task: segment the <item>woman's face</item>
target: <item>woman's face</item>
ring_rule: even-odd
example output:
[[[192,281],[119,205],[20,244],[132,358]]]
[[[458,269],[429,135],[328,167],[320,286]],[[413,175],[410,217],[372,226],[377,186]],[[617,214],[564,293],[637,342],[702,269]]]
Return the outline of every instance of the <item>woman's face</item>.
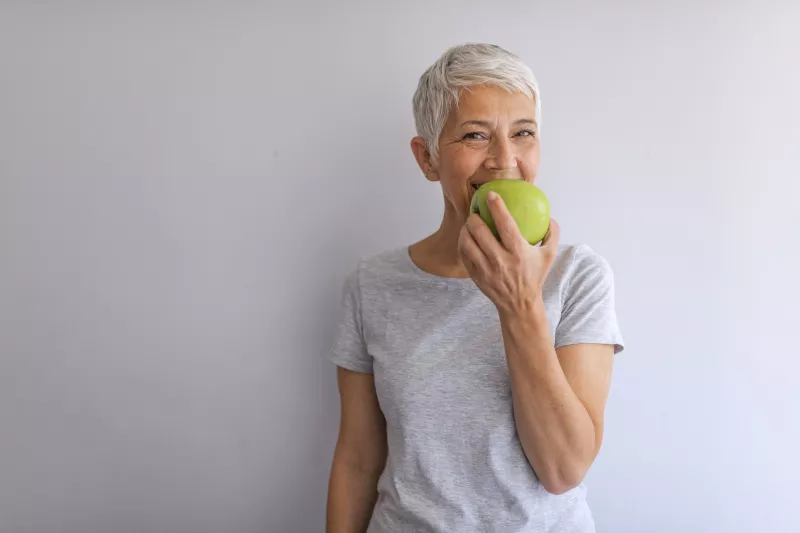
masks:
[[[522,93],[510,93],[504,89],[492,86],[481,86],[462,93],[458,106],[452,110],[439,139],[439,162],[434,164],[420,152],[419,147],[415,148],[416,154],[429,178],[435,181],[440,181],[446,201],[459,217],[464,220],[469,216],[472,196],[479,185],[493,179],[523,179],[532,183],[538,170],[540,155],[540,149],[534,102]]]

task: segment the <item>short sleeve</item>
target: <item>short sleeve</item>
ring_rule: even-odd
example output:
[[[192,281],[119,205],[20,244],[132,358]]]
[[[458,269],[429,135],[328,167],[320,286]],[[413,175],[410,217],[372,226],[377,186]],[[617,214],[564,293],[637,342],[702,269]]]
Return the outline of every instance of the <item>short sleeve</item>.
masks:
[[[620,352],[625,348],[617,318],[615,306],[615,297],[614,276],[611,268],[607,261],[587,246],[576,247],[566,283],[565,292],[562,296],[562,308],[560,320],[555,331],[555,347],[559,348],[564,346],[583,343],[606,344],[613,345],[615,354]]]
[[[371,355],[368,353],[363,333],[362,315],[358,271],[357,267],[347,276],[343,285],[340,308],[331,351],[330,358],[336,365],[349,370],[365,373],[372,373],[373,363]]]

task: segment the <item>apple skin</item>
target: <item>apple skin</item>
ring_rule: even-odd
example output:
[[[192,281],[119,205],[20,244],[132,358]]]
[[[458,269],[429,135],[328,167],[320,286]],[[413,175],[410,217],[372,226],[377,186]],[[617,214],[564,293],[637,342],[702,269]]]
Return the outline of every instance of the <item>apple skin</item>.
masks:
[[[480,186],[473,196],[470,209],[471,213],[477,213],[489,227],[495,236],[499,239],[497,230],[487,203],[487,196],[490,191],[494,191],[502,198],[510,213],[516,222],[521,233],[528,242],[533,245],[540,243],[548,231],[550,222],[550,205],[548,199],[541,189],[530,183],[520,180],[500,179],[487,182]]]

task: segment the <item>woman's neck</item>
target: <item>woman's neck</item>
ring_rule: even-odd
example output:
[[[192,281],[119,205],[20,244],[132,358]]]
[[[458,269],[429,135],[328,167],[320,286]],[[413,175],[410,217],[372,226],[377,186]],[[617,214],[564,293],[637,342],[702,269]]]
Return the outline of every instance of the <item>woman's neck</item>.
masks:
[[[453,278],[468,278],[469,275],[461,260],[458,250],[458,241],[461,230],[465,222],[456,214],[446,209],[441,225],[433,234],[409,246],[409,253],[412,260],[420,269],[437,276]]]

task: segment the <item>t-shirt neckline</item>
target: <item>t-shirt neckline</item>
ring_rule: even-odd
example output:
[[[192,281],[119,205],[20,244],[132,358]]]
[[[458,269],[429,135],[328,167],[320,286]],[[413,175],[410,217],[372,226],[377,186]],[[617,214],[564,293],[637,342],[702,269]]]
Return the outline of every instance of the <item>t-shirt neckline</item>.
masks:
[[[469,285],[475,285],[472,279],[468,277],[464,278],[440,276],[426,271],[417,265],[411,257],[410,249],[410,245],[399,247],[398,252],[402,259],[416,276],[426,280],[447,284],[460,286]]]

